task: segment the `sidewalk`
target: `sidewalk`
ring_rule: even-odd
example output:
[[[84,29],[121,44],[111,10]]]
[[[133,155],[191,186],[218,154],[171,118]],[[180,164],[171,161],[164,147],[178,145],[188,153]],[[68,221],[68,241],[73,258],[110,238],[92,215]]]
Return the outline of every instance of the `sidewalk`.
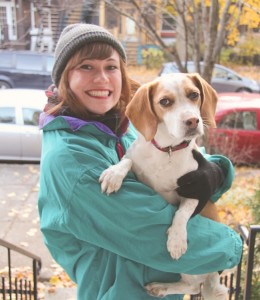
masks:
[[[48,290],[48,284],[46,285],[50,278],[55,275],[62,269],[54,262],[43,242],[42,236],[39,227],[39,219],[38,215],[37,202],[39,186],[38,184],[39,178],[39,164],[12,164],[0,163],[0,238],[1,238],[42,258],[42,268],[39,280],[44,283],[44,286],[40,283],[42,289],[45,285]],[[58,287],[54,289],[52,293],[45,292],[45,297],[40,299],[53,300],[59,299],[66,300],[76,300],[76,288]],[[20,255],[14,255],[12,258],[12,266],[24,268],[31,265],[31,260]],[[0,247],[0,270],[7,266],[7,258],[6,249]]]

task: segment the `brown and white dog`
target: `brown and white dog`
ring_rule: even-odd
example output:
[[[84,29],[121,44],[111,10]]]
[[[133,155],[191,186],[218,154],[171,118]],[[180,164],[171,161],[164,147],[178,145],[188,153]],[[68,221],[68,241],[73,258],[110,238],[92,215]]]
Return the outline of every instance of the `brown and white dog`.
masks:
[[[168,74],[140,87],[127,107],[126,115],[140,134],[121,161],[116,165],[110,167],[101,174],[100,179],[102,192],[110,193],[118,191],[121,186],[123,180],[130,169],[134,172],[139,180],[148,185],[158,192],[170,203],[180,205],[168,230],[167,248],[173,259],[178,259],[187,251],[187,232],[186,225],[198,205],[198,200],[182,198],[176,192],[178,178],[191,171],[197,169],[198,165],[192,154],[192,149],[196,149],[196,139],[204,134],[204,126],[215,127],[215,122],[214,118],[217,100],[217,94],[208,83],[197,74]],[[190,275],[182,274],[181,281],[174,283],[149,283],[145,288],[152,296],[163,297],[170,294],[196,294],[200,292],[200,285],[204,283],[203,294],[205,300],[226,300],[227,291],[226,287],[221,286],[218,272],[201,275]],[[202,214],[217,221],[217,213],[214,205],[209,200]]]

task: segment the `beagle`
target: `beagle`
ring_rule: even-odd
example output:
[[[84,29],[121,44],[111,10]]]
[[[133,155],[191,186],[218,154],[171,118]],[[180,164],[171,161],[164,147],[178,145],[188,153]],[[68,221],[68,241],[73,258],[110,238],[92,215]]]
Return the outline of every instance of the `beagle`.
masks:
[[[127,107],[126,115],[139,133],[138,137],[118,164],[110,167],[102,173],[100,177],[101,189],[108,194],[118,191],[124,178],[130,169],[135,173],[138,179],[158,192],[170,203],[179,205],[168,232],[167,248],[173,259],[178,259],[187,251],[187,231],[186,226],[188,221],[193,214],[198,204],[199,200],[181,198],[176,191],[178,178],[187,173],[196,169],[198,165],[192,154],[192,149],[196,148],[196,139],[204,135],[204,127],[216,127],[214,118],[217,100],[217,95],[214,89],[198,74],[181,74],[168,74],[140,87]],[[218,272],[201,275],[190,275],[182,274],[182,279],[175,283],[151,283],[145,287],[149,294],[159,297],[163,297],[170,294],[196,294],[200,292],[200,285],[204,283],[203,293],[204,299],[225,300],[227,293],[227,288],[221,285]],[[201,214],[214,220],[218,220],[216,206],[209,200]]]

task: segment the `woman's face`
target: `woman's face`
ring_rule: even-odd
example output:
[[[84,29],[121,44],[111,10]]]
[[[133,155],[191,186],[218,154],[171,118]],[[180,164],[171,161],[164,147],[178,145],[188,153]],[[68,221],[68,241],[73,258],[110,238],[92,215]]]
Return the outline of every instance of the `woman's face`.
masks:
[[[92,59],[87,59],[69,72],[69,84],[71,89],[77,98],[89,112],[96,114],[103,115],[115,106],[118,102],[121,94],[122,84],[122,76],[120,66],[120,61],[119,54],[115,51],[113,51],[112,55],[104,60]]]

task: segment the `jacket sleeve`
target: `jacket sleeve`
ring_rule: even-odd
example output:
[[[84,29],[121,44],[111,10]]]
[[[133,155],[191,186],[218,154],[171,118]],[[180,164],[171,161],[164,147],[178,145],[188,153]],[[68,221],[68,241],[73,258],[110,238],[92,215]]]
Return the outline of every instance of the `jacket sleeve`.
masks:
[[[211,162],[217,163],[222,169],[225,176],[225,179],[222,185],[211,198],[212,201],[215,202],[228,190],[229,190],[231,186],[234,179],[234,168],[231,161],[226,157],[221,155],[216,154],[212,155],[207,154],[204,147],[199,148],[201,152],[205,157],[205,158]]]
[[[41,181],[41,190],[47,190],[46,195],[42,192],[40,202],[41,226],[43,232],[49,232],[45,236],[45,240],[52,232],[61,230],[77,238],[77,239],[107,250],[151,268],[165,272],[196,274],[206,273],[231,268],[239,263],[242,247],[240,237],[231,229],[224,225],[199,216],[192,218],[188,223],[188,251],[178,260],[173,260],[166,249],[167,230],[172,222],[176,208],[169,204],[150,188],[136,180],[133,174],[129,173],[119,191],[109,196],[102,194],[98,180],[101,173],[108,165],[100,162],[91,169],[86,170],[78,165],[78,174],[75,174],[75,163],[67,163],[65,172],[59,166],[65,161],[58,158],[53,161],[51,165],[43,164],[41,172],[45,174]]]

